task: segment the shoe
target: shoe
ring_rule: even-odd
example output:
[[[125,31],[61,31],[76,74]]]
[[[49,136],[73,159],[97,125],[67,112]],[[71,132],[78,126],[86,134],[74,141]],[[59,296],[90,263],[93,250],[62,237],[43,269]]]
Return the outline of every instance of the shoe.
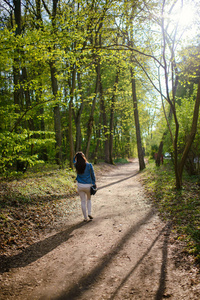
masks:
[[[86,219],[84,219],[84,222],[88,222],[88,220]]]
[[[94,218],[90,215],[88,215],[89,219],[92,220]]]

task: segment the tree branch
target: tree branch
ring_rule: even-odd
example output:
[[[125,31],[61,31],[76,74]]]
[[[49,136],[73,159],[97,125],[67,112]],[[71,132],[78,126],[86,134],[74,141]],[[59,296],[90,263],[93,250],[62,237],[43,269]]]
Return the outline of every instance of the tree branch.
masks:
[[[111,44],[113,45],[103,46],[96,46],[93,48],[100,49],[104,49],[112,51],[114,50],[119,51],[132,51],[140,54],[144,56],[149,57],[153,59],[164,69],[164,65],[154,56],[149,54],[147,54],[134,48],[129,45],[119,44]],[[87,49],[91,49],[91,47],[87,47]],[[118,47],[116,48],[110,48],[112,47]],[[119,48],[122,47],[124,48]]]
[[[13,10],[14,10],[14,8],[10,3],[10,2],[6,0],[2,0]]]
[[[46,11],[50,17],[52,16],[50,11],[47,6],[44,0],[42,0],[43,5]]]

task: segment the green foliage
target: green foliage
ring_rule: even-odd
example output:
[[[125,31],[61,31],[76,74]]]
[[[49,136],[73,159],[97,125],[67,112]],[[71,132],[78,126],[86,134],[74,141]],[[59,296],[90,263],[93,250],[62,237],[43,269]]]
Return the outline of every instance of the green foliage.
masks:
[[[135,74],[142,143],[146,148],[146,153],[152,155],[151,147],[158,144],[162,136],[164,123],[160,111],[159,95],[153,90],[149,79],[156,83],[157,65],[152,64],[152,59],[149,54],[160,53],[160,31],[155,30],[155,25],[152,19],[152,14],[159,15],[160,7],[156,2],[146,4],[150,15],[144,15],[143,2],[139,1],[133,8],[132,4],[127,2],[122,3],[105,1],[90,2],[80,1],[60,1],[57,7],[57,13],[52,20],[47,16],[52,10],[51,2],[41,3],[42,15],[37,17],[33,13],[36,9],[35,4],[27,3],[26,10],[21,10],[21,19],[23,31],[16,35],[16,29],[15,20],[11,20],[9,14],[0,32],[0,47],[1,51],[0,60],[0,130],[3,143],[1,147],[2,159],[0,167],[0,172],[6,174],[16,168],[17,161],[31,165],[44,158],[52,162],[56,157],[57,149],[54,142],[53,136],[47,132],[57,131],[54,124],[57,118],[54,114],[55,107],[59,106],[61,117],[60,121],[62,138],[62,154],[64,159],[70,159],[70,138],[76,143],[77,120],[80,114],[81,148],[86,150],[88,139],[88,126],[92,126],[92,134],[90,146],[90,156],[103,158],[104,148],[104,143],[110,135],[110,119],[113,95],[115,96],[114,111],[113,150],[114,158],[128,157],[135,155],[136,143],[132,94],[132,88],[130,82],[130,65],[134,68]],[[195,61],[199,59],[198,48],[189,47],[179,56],[186,57],[191,54],[194,58],[188,63],[183,58],[179,66],[182,72],[193,74],[197,73]],[[104,101],[107,124],[103,124],[102,115],[102,107],[99,90],[95,93],[98,66],[100,70],[102,87],[102,96]],[[69,136],[69,104],[72,98],[72,131],[73,137]],[[114,93],[115,76],[119,70],[119,81]],[[94,113],[91,121],[90,117],[94,98],[96,99]],[[34,132],[36,136],[23,137],[25,131]],[[131,40],[136,51],[130,51],[129,46]],[[152,133],[157,123],[159,127],[152,139]],[[184,135],[180,135],[180,149],[183,142]],[[52,64],[56,76],[52,79]],[[57,87],[57,91],[53,90],[53,84]],[[105,137],[104,128],[108,129]],[[169,142],[167,142],[167,152],[169,147]],[[133,55],[133,62],[129,59]],[[18,134],[8,132],[20,132]]]
[[[199,219],[200,211],[200,207],[199,203],[200,195],[199,190],[200,178],[197,176],[192,177],[185,176],[183,179],[183,188],[180,192],[175,190],[174,181],[174,175],[171,166],[165,160],[163,165],[158,169],[153,161],[149,161],[146,169],[142,173],[142,178],[149,196],[151,197],[164,220],[172,220],[175,231],[176,230],[178,239],[183,239],[186,243],[186,248],[189,254],[193,254],[198,262],[200,263],[200,217]]]
[[[129,161],[125,158],[117,158],[119,159],[115,159],[114,162],[114,163],[119,164],[117,163],[124,164],[129,163]]]
[[[37,205],[38,202],[46,202],[47,199],[59,199],[62,195],[66,195],[70,196],[74,193],[76,189],[75,178],[75,172],[71,170],[67,169],[58,170],[56,166],[50,164],[45,166],[38,163],[38,165],[35,165],[28,170],[25,174],[21,174],[18,176],[18,180],[14,179],[8,181],[4,180],[1,182],[4,186],[4,192],[0,199],[0,207],[2,208],[13,207],[11,206],[17,207],[23,205]]]
[[[0,225],[1,247],[1,254],[7,254],[9,249],[12,250],[22,250],[26,246],[35,242],[35,237],[41,233],[41,229],[45,228],[58,219],[61,217],[68,217],[68,215],[72,213],[74,207],[79,207],[79,202],[75,201],[73,197],[76,192],[77,188],[75,180],[75,172],[67,168],[60,170],[57,165],[43,164],[39,164],[32,167],[24,174],[18,175],[17,178],[1,179],[0,184]]]
[[[192,120],[193,116],[192,112],[194,111],[194,105],[197,93],[197,85],[194,85],[193,87],[193,91],[191,95],[190,96],[189,91],[186,91],[186,94],[182,97],[177,99],[177,101],[179,104],[177,107],[177,114],[180,124],[180,134],[179,139],[180,143],[185,141],[191,129]],[[178,146],[181,147],[181,145]],[[192,113],[187,113],[190,112]]]
[[[49,138],[38,138],[43,136],[45,132],[32,132],[24,130],[20,133],[10,132],[6,132],[0,133],[0,159],[1,157],[0,164],[0,174],[4,176],[12,175],[12,176],[18,172],[25,172],[27,168],[35,165],[36,164],[41,162],[38,157],[38,153],[40,153],[40,149],[44,149],[44,145],[46,147],[55,143],[54,137],[54,133],[50,132],[46,133],[51,137]]]

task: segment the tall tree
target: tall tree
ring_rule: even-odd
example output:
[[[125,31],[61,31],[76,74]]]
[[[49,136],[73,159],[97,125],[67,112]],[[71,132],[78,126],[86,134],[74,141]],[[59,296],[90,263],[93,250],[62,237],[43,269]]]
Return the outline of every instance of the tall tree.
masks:
[[[180,158],[179,157],[178,148],[179,126],[180,126],[177,114],[176,105],[176,88],[178,77],[178,72],[176,64],[176,52],[177,42],[179,38],[178,35],[178,22],[175,26],[174,30],[170,36],[168,31],[170,23],[166,22],[165,16],[167,11],[167,7],[165,1],[163,0],[162,9],[162,18],[161,23],[163,46],[163,56],[164,70],[166,93],[166,99],[170,106],[173,115],[175,126],[175,130],[174,135],[171,135],[173,145],[174,153],[174,164],[176,180],[176,188],[181,190],[182,186],[182,175],[184,166],[190,149],[196,133],[197,124],[199,111],[200,101],[200,81],[194,108],[192,125],[191,130],[186,143],[185,148]],[[170,96],[169,89],[169,85],[170,81],[169,76],[169,66],[171,69],[171,76],[172,92],[172,96]],[[170,52],[171,56],[167,63],[168,56],[167,53],[167,47]],[[169,11],[172,12],[174,5],[172,5]],[[171,130],[170,126],[169,128],[170,132]],[[168,126],[170,125],[168,122]],[[182,8],[182,2],[181,5]]]
[[[61,124],[60,107],[58,103],[58,85],[57,76],[56,59],[53,54],[51,61],[50,59],[49,63],[51,75],[51,79],[52,91],[56,101],[55,102],[53,110],[54,114],[54,125],[56,141],[56,161],[58,165],[62,165],[62,137]],[[52,34],[55,40],[57,32],[56,23],[57,12],[58,0],[53,0],[52,5],[52,12],[49,10],[47,5],[44,0],[43,2],[44,6],[51,19],[52,23]],[[55,41],[49,50],[53,52],[55,50],[56,46]]]
[[[70,168],[73,168],[73,161],[74,149],[73,132],[72,122],[73,112],[73,100],[75,87],[76,75],[76,66],[77,65],[73,64],[71,70],[71,77],[69,80],[70,93],[69,110],[69,117],[68,115],[69,123],[69,134],[70,158]]]
[[[131,79],[132,91],[133,103],[134,115],[136,132],[137,144],[138,157],[139,161],[139,166],[140,170],[143,170],[145,167],[144,157],[144,153],[142,145],[140,127],[139,117],[138,108],[137,98],[136,89],[136,84],[134,71],[133,62],[134,64],[133,53],[131,53],[130,58],[130,64],[131,62],[130,71]],[[133,20],[135,12],[135,5],[132,5],[131,9],[130,26],[130,30],[129,28],[130,34],[130,38],[129,43],[132,48],[133,48],[134,43],[133,36],[134,38],[133,29]]]
[[[118,87],[119,77],[119,69],[118,67],[117,71],[113,88],[113,93],[111,101],[110,119],[110,126],[109,131],[110,129],[109,147],[109,163],[112,164],[113,164],[113,144],[114,126],[114,114],[115,110],[116,92]]]
[[[14,92],[14,100],[15,108],[16,112],[19,112],[21,103],[21,90],[19,87],[21,82],[20,77],[20,66],[19,49],[17,48],[14,52],[13,74],[14,80],[14,87],[15,85]],[[14,15],[16,27],[15,34],[17,38],[21,33],[21,0],[15,0],[13,1],[14,7]]]
[[[144,155],[141,139],[140,126],[138,108],[137,102],[136,87],[134,75],[133,68],[131,65],[130,70],[131,77],[132,91],[133,103],[134,115],[136,132],[137,144],[138,157],[139,161],[139,166],[140,170],[143,170],[145,168]]]
[[[176,97],[177,85],[179,78],[179,74],[177,66],[177,57],[180,50],[181,41],[185,32],[187,32],[184,27],[179,27],[179,18],[176,12],[181,13],[185,3],[181,0],[174,1],[174,2],[163,0],[161,4],[161,19],[158,14],[159,4],[156,8],[155,16],[153,16],[152,10],[148,12],[154,20],[157,25],[160,26],[161,32],[160,38],[161,46],[161,56],[155,51],[153,56],[152,52],[143,54],[152,58],[162,72],[158,71],[158,79],[161,78],[158,82],[163,82],[161,73],[163,74],[164,80],[164,89],[162,84],[158,88],[150,77],[147,71],[145,73],[155,88],[167,102],[170,108],[170,113],[167,119],[167,114],[165,114],[168,128],[170,135],[173,149],[174,167],[176,182],[176,189],[182,189],[182,176],[185,163],[188,154],[196,133],[197,123],[199,111],[199,89],[196,97],[193,114],[193,118],[190,132],[186,141],[184,149],[182,149],[182,153],[179,153],[178,144],[179,143],[180,123],[177,113],[177,108],[178,102]],[[150,38],[155,37],[155,31],[154,30],[154,37],[152,34]],[[159,38],[157,35],[156,37],[157,41]],[[195,67],[198,68],[198,62]],[[173,124],[171,121],[173,118]]]

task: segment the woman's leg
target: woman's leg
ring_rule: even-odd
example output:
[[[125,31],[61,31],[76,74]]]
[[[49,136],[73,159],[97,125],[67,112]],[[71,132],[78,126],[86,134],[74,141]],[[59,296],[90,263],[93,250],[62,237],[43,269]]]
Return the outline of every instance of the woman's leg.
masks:
[[[78,191],[81,199],[81,206],[83,215],[85,220],[87,219],[86,204],[86,196],[85,192],[81,191]]]
[[[91,220],[91,201],[90,188],[89,191],[85,194],[87,194],[87,205],[88,215],[90,218]]]

